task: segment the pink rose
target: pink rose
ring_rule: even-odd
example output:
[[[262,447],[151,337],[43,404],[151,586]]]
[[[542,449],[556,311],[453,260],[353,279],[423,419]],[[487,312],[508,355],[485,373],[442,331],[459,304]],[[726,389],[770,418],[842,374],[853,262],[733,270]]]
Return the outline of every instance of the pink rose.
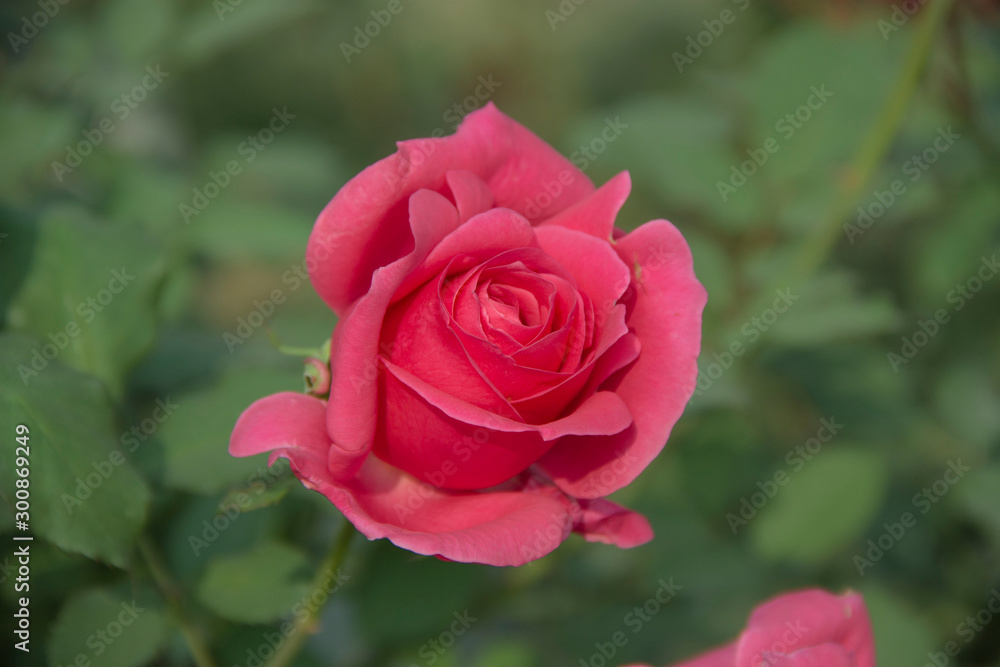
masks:
[[[645,518],[602,498],[630,483],[661,450],[694,389],[705,291],[693,275],[691,253],[679,231],[667,221],[651,221],[627,235],[614,227],[615,216],[630,192],[630,177],[624,172],[598,189],[563,156],[491,105],[469,115],[454,136],[401,142],[396,153],[372,165],[346,184],[320,215],[308,244],[307,265],[313,287],[341,318],[332,336],[330,399],[284,392],[259,400],[246,410],[234,428],[229,452],[240,457],[273,450],[272,458],[286,457],[303,484],[326,495],[368,539],[387,538],[404,549],[459,561],[515,566],[549,553],[574,530],[588,539],[632,548],[653,537]]]
[[[755,608],[745,630],[735,642],[674,667],[876,667],[875,646],[869,616],[862,597],[857,592],[836,596],[821,590],[812,589],[780,596]]]

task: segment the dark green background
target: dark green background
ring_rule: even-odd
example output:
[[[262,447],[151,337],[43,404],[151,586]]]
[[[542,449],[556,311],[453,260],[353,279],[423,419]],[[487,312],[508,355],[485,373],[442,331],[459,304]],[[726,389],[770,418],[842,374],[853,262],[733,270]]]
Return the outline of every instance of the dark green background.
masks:
[[[34,2],[5,2],[0,10],[0,314],[0,496],[13,500],[14,422],[32,428],[32,661],[0,655],[2,664],[68,664],[134,598],[147,609],[93,665],[189,665],[189,652],[136,544],[142,539],[173,581],[184,615],[206,637],[219,665],[242,665],[300,596],[343,520],[329,502],[282,477],[265,492],[254,476],[266,461],[231,459],[225,451],[234,418],[256,397],[302,386],[300,361],[278,353],[262,326],[230,352],[223,338],[277,289],[286,299],[266,324],[285,345],[315,347],[327,337],[336,320],[307,284],[290,280],[316,215],[348,177],[394,150],[394,140],[453,132],[457,111],[485,77],[500,83],[490,99],[568,156],[600,135],[608,117],[628,125],[585,170],[598,184],[628,168],[635,188],[618,221],[625,230],[663,216],[685,232],[710,299],[705,314],[702,393],[693,400],[661,457],[615,499],[648,515],[658,537],[632,552],[571,539],[550,557],[519,569],[494,569],[415,557],[384,542],[356,542],[345,571],[349,574],[297,665],[430,665],[424,646],[466,610],[477,620],[434,665],[578,666],[621,629],[630,639],[610,663],[674,661],[734,636],[754,604],[782,590],[813,585],[863,591],[873,615],[882,666],[917,666],[958,637],[961,665],[1000,665],[1000,619],[965,643],[955,628],[1000,586],[1000,315],[997,278],[966,300],[954,295],[1000,247],[1000,34],[992,2],[957,2],[939,26],[913,97],[897,86],[934,0],[896,30],[886,30],[894,6],[876,2],[585,2],[552,25],[557,0],[453,3],[410,0],[349,64],[340,46],[390,3],[246,0],[221,15],[211,2],[69,0],[16,54],[7,36],[40,8]],[[196,556],[190,544],[232,490],[244,488],[259,509],[243,512]],[[62,498],[116,448],[128,458],[69,517]],[[907,511],[917,524],[861,576],[853,559]],[[780,148],[724,202],[716,185],[771,136]],[[188,225],[179,209],[232,159],[243,169]],[[82,329],[26,387],[17,368],[73,321]],[[727,518],[780,470],[789,481],[735,536]],[[625,616],[671,578],[684,589],[635,634]],[[249,164],[239,146],[284,107],[296,118]],[[900,178],[902,193],[864,233],[850,238],[843,228]],[[52,167],[107,119],[114,129],[61,181]],[[923,514],[913,498],[959,460],[971,469]],[[135,279],[90,321],[78,309],[123,268]],[[785,455],[815,436],[824,418],[843,427],[798,471]],[[673,54],[685,50],[727,8],[734,19],[680,72]],[[949,318],[905,364],[889,361],[940,308]],[[119,99],[158,65],[169,74],[122,120]],[[781,120],[806,102],[814,85],[834,93],[790,137]],[[158,398],[179,406],[134,447],[121,436],[152,416]],[[906,166],[948,128],[959,136],[925,172]],[[0,561],[13,552],[12,512],[0,512]],[[766,313],[779,288],[798,298],[775,320]],[[877,121],[890,98],[905,102],[898,123]],[[9,576],[0,587],[6,629],[15,593]],[[730,362],[723,353],[738,341],[745,353]]]

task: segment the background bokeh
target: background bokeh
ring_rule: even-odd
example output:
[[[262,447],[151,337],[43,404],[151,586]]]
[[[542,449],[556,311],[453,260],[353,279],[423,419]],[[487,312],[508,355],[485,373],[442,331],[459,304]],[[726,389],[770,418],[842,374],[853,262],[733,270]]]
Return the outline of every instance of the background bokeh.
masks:
[[[295,665],[543,667],[674,661],[732,637],[754,604],[782,590],[813,585],[864,592],[873,616],[881,665],[922,667],[951,640],[962,650],[948,665],[1000,665],[1000,619],[966,624],[1000,588],[1000,267],[1000,34],[993,2],[912,4],[743,0],[689,3],[582,0],[435,1],[169,0],[3,2],[0,17],[0,495],[14,503],[15,422],[30,425],[32,448],[31,655],[14,652],[5,630],[0,660],[5,665],[191,665],[181,623],[204,639],[217,665],[253,666],[298,600],[343,522],[334,507],[261,459],[235,460],[226,453],[229,431],[243,407],[268,392],[302,389],[301,362],[275,346],[319,347],[336,320],[300,275],[307,237],[317,213],[345,181],[406,138],[452,133],[461,116],[490,100],[576,161],[597,184],[628,168],[635,188],[618,221],[624,230],[663,216],[679,226],[692,246],[697,274],[709,291],[699,389],[661,456],[617,500],[648,515],[658,537],[631,552],[571,539],[550,556],[522,568],[499,569],[420,558],[382,542],[355,541],[337,590]],[[0,596],[6,628],[16,600],[13,509],[0,512]],[[683,587],[667,605],[637,614],[670,581]],[[143,610],[111,641],[112,624],[133,601]],[[628,640],[606,663],[598,648],[620,630]]]

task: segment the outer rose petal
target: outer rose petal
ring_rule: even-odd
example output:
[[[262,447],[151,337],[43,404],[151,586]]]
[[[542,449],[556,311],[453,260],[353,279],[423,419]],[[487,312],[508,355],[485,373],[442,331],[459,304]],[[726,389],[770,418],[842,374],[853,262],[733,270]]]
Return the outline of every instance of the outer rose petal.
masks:
[[[251,405],[238,420],[231,439],[230,452],[237,456],[248,456],[274,448],[270,461],[282,456],[290,461],[292,468],[303,484],[324,494],[368,539],[387,538],[398,546],[424,555],[439,555],[450,560],[495,565],[519,565],[550,552],[570,534],[577,510],[555,487],[510,485],[509,489],[484,492],[445,491],[423,483],[374,457],[368,457],[355,479],[339,483],[329,473],[326,461],[330,443],[325,431],[325,403],[319,399],[298,394],[284,393],[263,398]]]
[[[701,315],[708,296],[694,275],[690,250],[679,231],[668,222],[660,220],[647,223],[616,242],[615,248],[626,265],[639,267],[634,282],[634,300],[627,323],[641,342],[642,348],[637,360],[627,371],[610,378],[618,384],[614,390],[627,404],[634,418],[634,428],[609,438],[569,437],[556,444],[538,463],[564,491],[576,497],[589,498],[603,497],[631,483],[662,449],[694,390],[697,376],[696,360],[700,349]]]
[[[331,364],[333,369],[329,399],[334,407],[328,411],[327,420],[329,432],[335,443],[330,455],[332,469],[339,477],[348,478],[355,473],[370,450],[375,431],[377,415],[377,355],[380,333],[387,306],[398,288],[415,267],[439,241],[459,226],[457,210],[440,195],[423,189],[409,198],[410,222],[415,244],[412,252],[389,265],[378,269],[372,276],[370,291],[357,301],[336,326],[331,345]]]
[[[674,667],[757,667],[763,664],[785,667],[875,667],[875,646],[869,617],[861,595],[854,593],[837,596],[821,590],[813,589],[783,595],[761,605],[752,613],[746,628],[737,641]]]
[[[587,233],[606,241],[611,238],[617,215],[630,193],[631,187],[630,174],[626,171],[615,176],[586,198],[541,223],[539,227],[559,226]]]
[[[577,522],[575,529],[582,534],[587,541],[612,544],[621,548],[632,548],[649,542],[653,537],[653,531],[647,519],[638,513],[603,499],[579,500],[582,516]]]
[[[740,667],[758,662],[760,655],[775,651],[774,644],[780,640],[787,629],[786,624],[790,621],[798,630],[799,639],[787,650],[789,654],[805,648],[831,644],[842,646],[847,653],[854,656],[855,667],[875,667],[875,651],[870,622],[862,597],[856,593],[838,596],[819,590],[808,590],[782,596],[764,604],[755,610],[739,643],[737,663]],[[789,667],[801,663],[789,662]]]
[[[587,196],[594,188],[592,182],[568,160],[542,140],[489,104],[467,116],[453,136],[436,139],[419,139],[397,143],[397,152],[365,169],[342,188],[319,216],[310,238],[307,254],[311,281],[318,294],[339,314],[368,291],[373,271],[402,257],[412,243],[407,222],[405,199],[421,188],[444,193],[448,171],[466,170],[476,175],[491,189],[497,207],[509,208],[522,213],[541,209],[532,219],[541,220],[557,213]],[[554,198],[544,189],[555,184],[562,188]]]

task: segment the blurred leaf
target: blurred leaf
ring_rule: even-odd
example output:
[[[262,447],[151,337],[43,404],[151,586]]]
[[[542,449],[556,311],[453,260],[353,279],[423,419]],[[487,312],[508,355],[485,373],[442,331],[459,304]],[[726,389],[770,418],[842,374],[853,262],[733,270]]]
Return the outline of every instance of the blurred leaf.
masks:
[[[285,477],[274,482],[262,490],[253,486],[243,487],[230,490],[223,499],[220,504],[224,506],[239,506],[242,512],[248,512],[258,510],[278,504],[289,492],[293,487],[299,484],[298,480],[293,477]]]
[[[134,228],[97,224],[75,210],[50,211],[41,221],[36,252],[30,273],[9,311],[10,325],[33,334],[56,348],[61,362],[103,379],[115,396],[120,395],[126,373],[152,345],[156,329],[154,316],[158,292],[165,273],[166,263],[148,237]]]
[[[196,594],[202,605],[224,618],[243,623],[267,623],[278,619],[292,611],[294,605],[309,594],[308,558],[296,549],[277,543],[262,543],[249,552],[236,555],[218,557],[210,561],[205,573],[198,585]]]
[[[514,665],[521,667],[534,667],[540,664],[529,647],[512,641],[491,644],[482,654],[475,663],[475,667],[508,667]]]
[[[434,558],[417,557],[390,544],[380,544],[368,565],[366,580],[359,588],[361,597],[359,609],[368,640],[375,646],[386,646],[406,640],[421,640],[438,635],[467,610],[476,618],[478,612],[471,608],[473,591],[484,573],[482,566],[443,562]],[[414,614],[412,609],[420,609],[420,614]]]
[[[148,664],[157,654],[167,635],[165,615],[159,605],[144,597],[140,600],[106,589],[93,589],[75,594],[62,607],[48,642],[48,664],[52,667],[59,667],[63,665],[92,664],[104,667],[137,667]],[[88,663],[80,662],[81,655]]]
[[[792,229],[811,231],[819,221],[816,213],[827,210],[839,193],[837,184],[844,175],[841,171],[865,137],[898,74],[902,54],[908,40],[902,37],[886,41],[866,20],[848,27],[813,21],[799,21],[788,25],[769,40],[746,84],[751,100],[756,130],[750,139],[753,149],[762,146],[767,138],[773,138],[779,147],[753,178],[765,178],[776,186],[783,224]]]
[[[789,290],[799,298],[789,306],[786,313],[778,314],[772,331],[768,333],[774,343],[787,345],[821,345],[845,339],[865,337],[894,330],[900,319],[896,309],[888,295],[863,295],[858,293],[857,280],[849,274],[829,272],[816,277],[807,285]]]
[[[104,31],[118,52],[126,56],[134,62],[141,62],[157,49],[173,27],[177,5],[170,0],[144,0],[141,4],[130,0],[113,0],[103,5]]]
[[[287,372],[265,369],[241,369],[228,372],[217,385],[180,396],[177,401],[182,407],[159,430],[165,453],[164,483],[173,488],[204,494],[220,493],[237,484],[246,484],[248,476],[266,463],[266,456],[238,458],[228,454],[229,438],[237,419],[250,404],[262,397],[282,391],[301,389],[301,371]]]
[[[926,662],[928,652],[936,649],[934,631],[921,619],[916,610],[888,591],[878,586],[866,586],[861,589],[870,614],[877,650],[877,665],[920,665]]]
[[[887,471],[885,462],[879,452],[836,444],[830,444],[798,472],[789,472],[789,481],[750,523],[749,530],[753,545],[761,556],[769,560],[819,564],[859,538],[880,508],[886,490]]]
[[[611,160],[628,168],[638,187],[646,187],[674,210],[688,208],[710,214],[710,220],[727,228],[744,228],[761,214],[762,203],[761,190],[747,186],[723,198],[716,183],[728,179],[731,167],[739,161],[728,140],[733,132],[732,121],[724,107],[705,98],[673,93],[668,97],[641,98],[617,109],[606,117],[627,125],[613,143],[608,144],[607,155],[596,157],[603,162]],[[575,133],[576,143],[585,146],[601,138],[607,123],[603,117],[589,121]],[[659,146],[662,150],[650,150],[650,146]]]
[[[988,530],[996,540],[1000,543],[1000,515],[997,510],[1000,506],[1000,464],[994,464],[989,466],[978,468],[972,471],[957,490],[958,496],[966,511]]]
[[[194,247],[216,259],[251,258],[273,258],[284,259],[293,258],[298,265],[303,262],[313,218],[273,204],[257,202],[239,198],[227,193],[212,201],[197,215],[190,216],[189,233]],[[188,202],[194,197],[189,193]]]
[[[947,427],[964,438],[981,446],[985,453],[988,448],[1000,435],[1000,412],[997,407],[1000,402],[1000,394],[997,384],[989,369],[984,367],[981,362],[956,360],[942,369],[942,376],[934,385],[934,401],[941,418]]]
[[[291,0],[280,3],[265,2],[261,0],[245,0],[229,2],[222,0],[220,2],[202,5],[202,9],[189,19],[180,31],[180,37],[174,46],[175,54],[189,65],[197,64],[209,59],[221,51],[238,43],[253,39],[285,22],[301,18],[313,12],[317,6],[312,0]]]
[[[127,564],[132,544],[145,520],[150,499],[150,489],[118,450],[119,436],[113,429],[113,413],[104,389],[96,378],[80,374],[53,360],[35,376],[25,374],[26,383],[19,374],[32,363],[33,351],[42,348],[42,342],[17,334],[0,334],[0,426],[8,436],[3,439],[4,461],[14,462],[17,443],[14,439],[15,425],[26,424],[30,431],[31,530],[62,548],[122,567]],[[14,472],[9,463],[0,468],[0,487],[8,503],[13,506]]]
[[[0,274],[0,325],[6,321],[8,306],[30,271],[34,246],[37,240],[37,227],[24,213],[6,208],[0,208],[0,265],[4,269]]]
[[[71,141],[78,141],[76,118],[68,109],[43,106],[19,99],[0,98],[0,126],[9,130],[0,133],[0,153],[5,157],[0,163],[0,193],[7,202],[26,203],[25,193],[29,191],[28,182],[34,180],[50,181],[53,177],[51,160],[64,160],[65,148]]]
[[[919,236],[919,243],[914,246],[913,258],[907,265],[912,271],[916,289],[923,302],[933,308],[944,306],[950,290],[975,275],[982,261],[982,257],[991,255],[991,244],[997,237],[997,230],[1000,223],[1000,189],[994,181],[978,183],[955,202],[955,211],[949,215],[949,223],[945,225],[935,225]]]

